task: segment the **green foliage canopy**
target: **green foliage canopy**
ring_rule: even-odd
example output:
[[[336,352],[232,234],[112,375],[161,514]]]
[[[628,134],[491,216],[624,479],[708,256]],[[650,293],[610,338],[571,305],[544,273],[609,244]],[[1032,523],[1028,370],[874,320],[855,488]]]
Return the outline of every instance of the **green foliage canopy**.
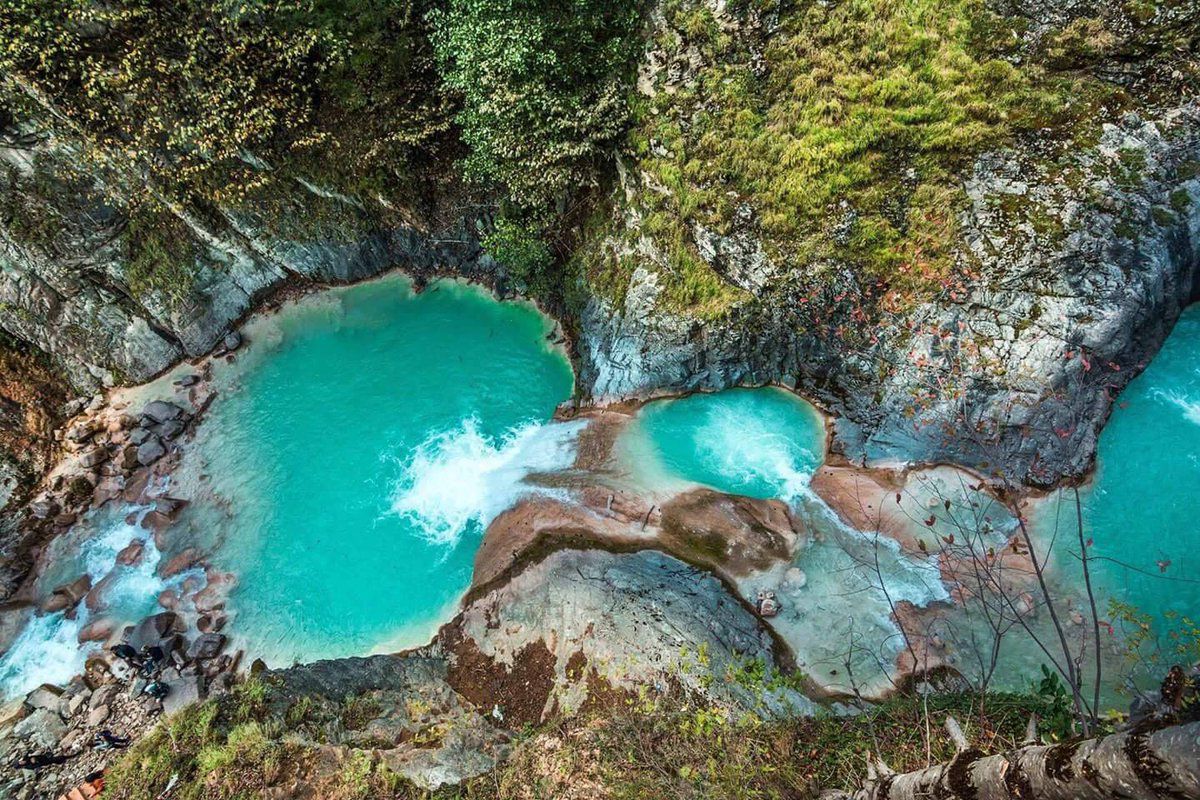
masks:
[[[452,0],[430,13],[434,49],[446,84],[463,98],[457,118],[468,153],[464,167],[469,178],[500,183],[518,208],[539,213],[555,207],[570,193],[596,183],[600,165],[608,159],[613,143],[623,134],[628,117],[627,94],[639,16],[636,4],[628,0]]]

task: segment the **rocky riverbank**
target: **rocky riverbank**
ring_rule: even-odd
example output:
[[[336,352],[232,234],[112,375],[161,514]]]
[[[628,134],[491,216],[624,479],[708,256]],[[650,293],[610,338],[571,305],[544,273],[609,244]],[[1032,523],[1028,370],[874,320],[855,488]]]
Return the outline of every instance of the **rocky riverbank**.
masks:
[[[638,409],[636,403],[570,413],[584,424],[573,469],[530,478],[569,497],[533,496],[494,519],[477,553],[472,586],[457,616],[426,646],[398,656],[346,659],[256,675],[271,687],[280,715],[300,702],[315,718],[344,717],[347,693],[358,697],[353,726],[341,731],[343,753],[369,747],[393,770],[426,787],[458,781],[490,770],[507,754],[514,730],[649,692],[693,697],[709,704],[770,717],[801,714],[877,691],[867,686],[848,694],[837,677],[796,673],[796,633],[773,618],[801,599],[806,576],[792,565],[797,554],[825,535],[788,504],[694,489],[664,499],[641,494],[614,472],[613,446]],[[43,612],[88,608],[88,639],[144,645],[151,636],[169,659],[155,676],[171,690],[164,703],[140,693],[144,689],[110,653],[89,662],[86,673],[65,687],[42,687],[12,706],[0,734],[10,765],[40,753],[69,756],[63,768],[15,776],[12,788],[29,794],[64,786],[108,762],[113,751],[80,746],[101,730],[137,739],[162,714],[227,690],[238,667],[250,659],[228,648],[223,594],[235,577],[206,569],[204,553],[173,539],[172,524],[185,504],[162,492],[194,426],[212,400],[211,362],[202,359],[143,387],[120,391],[73,416],[61,437],[67,457],[54,469],[32,508],[41,537],[59,534],[94,506],[117,502],[135,503],[148,509],[131,521],[148,530],[157,547],[171,555],[156,568],[160,576],[195,575],[158,596],[164,611],[120,632],[93,597],[100,588],[72,581],[35,597],[29,580],[21,597],[41,603]],[[860,469],[838,459],[817,471],[812,487],[844,520],[862,531],[878,531],[912,557],[922,559],[921,539],[953,533],[925,518],[993,497],[983,478],[952,468]],[[893,681],[913,672],[954,669],[932,627],[945,608],[901,604],[892,614],[910,641],[891,666]],[[956,562],[943,553],[937,567],[948,586],[957,583]],[[215,359],[238,359],[239,338],[226,340]],[[994,528],[1007,531],[1003,505],[996,505]],[[58,707],[44,707],[48,694],[67,698]],[[90,706],[92,696],[123,701]],[[306,734],[314,747],[320,742],[316,727]],[[141,548],[131,548],[127,560],[142,558]]]
[[[645,497],[604,472],[613,439],[628,419],[621,401],[741,385],[782,384],[814,399],[832,414],[831,450],[841,459],[817,472],[812,487],[849,527],[827,530],[865,563],[881,552],[925,566],[912,595],[929,603],[894,602],[877,630],[907,634],[901,652],[871,653],[888,674],[955,666],[942,633],[945,616],[975,596],[964,576],[980,560],[1030,572],[996,496],[1086,475],[1115,394],[1146,365],[1200,286],[1200,108],[1187,84],[1195,66],[1194,10],[1175,2],[1145,10],[1091,3],[1002,3],[1004,50],[962,48],[963,86],[1004,69],[1015,85],[1045,70],[1085,79],[1062,94],[1091,110],[1084,117],[1016,128],[982,152],[917,139],[877,142],[888,198],[841,196],[811,226],[779,242],[780,210],[752,190],[762,179],[704,161],[702,132],[745,157],[744,131],[706,126],[751,115],[778,98],[706,95],[712,85],[767,88],[794,97],[788,75],[831,71],[787,59],[800,19],[692,1],[649,9],[636,89],[662,126],[630,119],[632,146],[619,148],[606,190],[557,204],[551,308],[572,336],[578,403],[588,421],[574,472],[540,477],[573,499],[533,498],[498,516],[486,534],[461,611],[428,646],[403,656],[331,661],[256,677],[324,759],[367,748],[425,787],[485,772],[504,754],[514,731],[558,713],[674,690],[763,715],[811,711],[814,698],[863,692],[840,663],[802,681],[791,675],[799,649],[820,637],[794,613],[818,578],[793,566],[797,554],[824,547],[812,518],[786,505],[698,490],[670,498]],[[159,675],[184,699],[221,689],[240,660],[225,644],[223,593],[235,578],[206,568],[204,552],[170,536],[183,505],[166,482],[190,428],[211,398],[204,364],[172,372],[162,398],[96,391],[142,383],[188,359],[237,349],[234,325],[285,288],[360,281],[397,266],[420,278],[449,273],[509,291],[545,291],[546,276],[487,253],[504,187],[467,185],[444,153],[418,152],[388,162],[384,182],[334,171],[318,179],[311,161],[234,147],[231,192],[184,185],[175,197],[145,166],[159,157],[97,155],[70,91],[39,85],[36,65],[25,69],[17,98],[0,97],[0,327],[25,366],[0,384],[0,507],[12,496],[24,507],[0,521],[0,646],[9,643],[32,613],[88,614],[87,640],[116,642],[150,626],[170,659]],[[5,753],[18,761],[41,749],[72,754],[66,768],[11,778],[14,793],[57,791],[111,755],[76,746],[104,726],[137,737],[160,711],[109,657],[66,687],[38,689],[0,715]],[[168,556],[152,572],[178,580],[156,598],[164,611],[143,621],[109,618],[89,575],[38,588],[33,577],[50,544],[104,502],[139,506],[129,523],[150,537],[120,557],[147,565],[149,542]],[[892,264],[882,277],[853,254],[883,228],[917,248],[891,247]],[[921,271],[927,244],[945,269],[939,282],[911,291],[909,270]],[[945,206],[922,216],[914,196],[943,181]],[[851,19],[830,49],[896,54],[855,40]],[[1019,582],[1009,585],[1020,620],[1036,614],[1036,600]],[[974,470],[881,468],[895,462],[957,464]],[[41,483],[29,479],[60,451],[66,455]],[[725,299],[713,312],[689,281]],[[315,161],[341,163],[344,151],[330,145]],[[817,170],[800,181],[805,196],[826,177]],[[62,408],[62,383],[86,398]],[[948,172],[926,183],[925,157]],[[991,123],[1008,115],[1000,104],[979,113]],[[324,142],[335,126],[300,137]],[[824,114],[863,98],[840,97]],[[935,27],[956,48],[956,31]],[[45,440],[61,416],[60,438]]]
[[[961,211],[962,261],[978,274],[964,286],[922,303],[865,311],[855,305],[865,288],[848,272],[814,298],[809,283],[768,259],[757,266],[752,298],[715,320],[666,308],[653,265],[634,271],[619,301],[595,292],[578,309],[558,307],[575,338],[581,401],[603,403],[684,391],[777,383],[795,387],[836,413],[835,448],[852,460],[890,458],[963,463],[1010,482],[1046,485],[1087,471],[1113,396],[1152,358],[1182,308],[1196,297],[1197,242],[1200,238],[1200,109],[1187,104],[1148,116],[1132,114],[1104,123],[1098,140],[1050,168],[1035,156],[1037,144],[980,157],[966,179],[969,206]],[[129,266],[117,248],[96,245],[112,235],[115,222],[102,214],[74,217],[51,251],[11,237],[0,239],[0,327],[50,360],[78,390],[140,382],[217,345],[235,322],[284,285],[362,280],[398,265],[414,275],[456,274],[506,290],[520,284],[479,245],[480,220],[450,215],[453,198],[443,198],[421,223],[338,240],[279,237],[277,221],[256,221],[229,209],[213,227],[189,218],[193,235],[207,243],[185,298],[169,303],[159,293],[137,294],[127,287]],[[18,158],[26,179],[49,180],[72,163],[72,153],[31,120],[15,124],[31,142]],[[762,259],[750,228],[699,252],[724,274],[738,276]],[[332,200],[299,185],[288,199],[303,208]],[[1059,179],[1065,169],[1076,176],[1068,186]],[[80,258],[88,269],[66,267]]]

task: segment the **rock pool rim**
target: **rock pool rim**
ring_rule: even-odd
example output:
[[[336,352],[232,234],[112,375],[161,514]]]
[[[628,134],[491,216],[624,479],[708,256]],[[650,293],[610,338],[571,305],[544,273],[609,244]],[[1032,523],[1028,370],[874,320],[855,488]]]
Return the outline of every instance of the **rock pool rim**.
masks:
[[[434,272],[423,270],[413,271],[395,267],[359,280],[328,282],[294,279],[272,288],[230,327],[230,333],[242,334],[257,320],[269,320],[289,308],[328,291],[335,291],[400,279],[404,292],[414,299],[440,284],[455,285],[499,304],[515,304],[535,312],[543,321],[547,330],[534,344],[555,357],[561,356],[570,373],[572,394],[578,389],[576,362],[571,356],[572,337],[562,322],[533,299],[523,296],[502,296],[494,284],[448,269]],[[29,502],[51,491],[48,482],[64,468],[76,462],[77,453],[60,448],[52,465],[31,488],[20,525],[31,533],[16,556],[26,565],[13,593],[0,607],[15,611],[36,606],[36,586],[47,565],[43,561],[50,544],[71,529],[79,520],[60,531],[41,528],[42,521],[29,512]],[[230,353],[221,339],[204,355],[180,360],[148,380],[136,384],[108,387],[99,394],[104,401],[95,407],[87,407],[63,423],[64,431],[73,420],[92,419],[107,412],[124,414],[159,397],[157,392],[138,398],[139,391],[156,385],[165,390],[166,382],[178,373],[204,375]],[[173,474],[179,466],[179,450],[174,450],[157,463],[134,472],[148,476],[136,502],[152,505],[155,500],[170,495],[170,490],[154,485],[156,480]],[[177,441],[183,445],[194,441],[198,425],[206,421],[209,408],[220,395],[215,389],[201,399],[166,396],[167,401],[190,409],[188,423]],[[119,495],[97,501],[91,496],[78,511],[79,519],[123,498]],[[196,568],[211,569],[211,553],[195,561]]]
[[[431,271],[396,267],[361,280],[343,281],[292,280],[273,288],[230,328],[240,333],[253,319],[275,316],[289,306],[326,291],[403,277],[414,297],[423,293],[433,284],[444,282],[475,288],[498,303],[516,303],[531,308],[551,324],[541,343],[548,350],[562,355],[572,371],[573,397],[559,405],[551,419],[568,420],[591,411],[614,411],[633,415],[650,403],[723,392],[775,388],[806,403],[822,422],[824,436],[820,465],[841,465],[886,477],[889,482],[901,479],[914,470],[947,465],[981,480],[990,492],[1001,491],[1001,501],[1014,502],[1027,495],[1050,493],[1025,484],[1007,492],[991,477],[957,463],[942,461],[919,462],[913,461],[854,464],[835,448],[837,437],[833,421],[840,416],[799,392],[795,386],[775,381],[715,388],[703,387],[686,391],[657,390],[636,396],[596,402],[583,400],[577,380],[579,356],[571,328],[536,299],[519,294],[502,294],[498,287],[500,280],[487,280],[485,276],[463,274],[451,269]],[[540,537],[522,551],[510,567],[480,586],[472,584],[457,604],[458,612],[436,630],[429,642],[393,652],[397,655],[409,654],[427,648],[461,620],[462,611],[470,601],[507,582],[557,551],[572,549],[602,550],[619,554],[651,550],[670,556],[717,578],[730,597],[751,611],[750,605],[729,581],[705,564],[696,563],[654,542],[639,544],[604,542],[582,535],[559,534]],[[202,368],[226,354],[220,342],[210,352],[195,358],[183,359],[142,384],[105,389],[106,401],[101,408],[109,407],[123,392],[152,384],[186,365]],[[776,653],[788,670],[795,670],[795,657],[790,647],[770,625],[764,625]],[[197,423],[201,422],[214,395],[196,407],[194,417],[183,438],[193,440]],[[815,699],[840,699],[841,695],[817,688],[805,674],[806,693]],[[36,564],[23,581],[16,597],[37,578]],[[1059,487],[1087,481],[1095,470],[1095,462],[1082,481],[1060,481]],[[31,548],[35,554],[48,543],[42,540]],[[103,506],[104,502],[84,508],[87,513]],[[210,566],[207,559],[200,559],[199,566]]]

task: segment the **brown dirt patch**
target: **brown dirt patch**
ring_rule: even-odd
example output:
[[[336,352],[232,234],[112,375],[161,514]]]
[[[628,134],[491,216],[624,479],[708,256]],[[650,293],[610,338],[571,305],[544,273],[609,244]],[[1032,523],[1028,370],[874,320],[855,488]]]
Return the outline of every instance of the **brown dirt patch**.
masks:
[[[497,706],[503,715],[503,725],[511,729],[541,722],[544,710],[555,685],[556,658],[542,640],[529,644],[516,655],[511,669],[480,651],[473,638],[463,637],[459,629],[447,627],[441,633],[443,647],[451,655],[447,681],[453,689],[486,715]]]
[[[58,411],[68,399],[69,390],[62,378],[55,373],[41,354],[0,334],[0,448],[13,457],[26,473],[28,479],[33,480],[48,468],[56,452],[52,432],[60,421]]]

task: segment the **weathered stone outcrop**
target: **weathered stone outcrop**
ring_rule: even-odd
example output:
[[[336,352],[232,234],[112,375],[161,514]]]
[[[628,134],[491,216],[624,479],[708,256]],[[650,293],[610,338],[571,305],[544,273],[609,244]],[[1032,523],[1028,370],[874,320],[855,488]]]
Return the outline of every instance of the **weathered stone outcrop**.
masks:
[[[608,686],[632,690],[637,686],[682,684],[684,688],[718,702],[776,712],[812,710],[811,702],[795,691],[783,690],[762,694],[733,682],[707,680],[706,675],[721,675],[748,661],[759,661],[769,668],[789,667],[790,655],[781,651],[765,625],[715,577],[658,551],[648,550],[624,554],[570,549],[556,551],[468,603],[456,622],[439,636],[439,645],[456,656],[451,678],[477,703],[518,703],[526,716],[538,719],[554,710],[572,711],[596,695],[597,680]],[[515,686],[504,679],[525,662],[539,652],[541,665],[529,679],[539,690],[530,692],[530,681]]]
[[[468,603],[460,616],[443,628],[431,645],[402,654],[328,660],[264,674],[274,714],[289,717],[293,737],[336,730],[335,740],[343,747],[370,747],[392,770],[429,789],[490,771],[508,753],[515,732],[559,714],[624,702],[641,687],[664,696],[679,691],[737,710],[769,715],[813,711],[813,702],[795,690],[710,678],[734,674],[741,666],[758,660],[769,670],[785,661],[763,625],[714,578],[655,550],[618,554],[594,550],[562,549],[527,567],[505,585],[487,591]]]
[[[1010,478],[1042,484],[1089,469],[1098,436],[1116,394],[1152,357],[1184,307],[1197,297],[1200,246],[1200,106],[1189,104],[1147,120],[1132,114],[1105,126],[1098,145],[1072,153],[1069,167],[1084,179],[1072,185],[1033,156],[1038,145],[980,157],[965,184],[970,203],[959,215],[963,241],[959,259],[979,272],[964,296],[947,295],[862,324],[833,299],[861,288],[852,272],[841,274],[832,290],[815,305],[807,295],[810,290],[778,265],[753,298],[715,322],[663,311],[656,272],[637,268],[620,307],[595,297],[584,310],[580,343],[581,381],[595,401],[744,384],[780,383],[794,387],[837,412],[835,447],[853,459],[898,457],[933,461],[946,460],[1003,469]]]
[[[386,202],[362,201],[324,189],[299,177],[278,181],[269,198],[250,198],[240,205],[204,208],[171,204],[148,220],[127,197],[143,179],[135,174],[114,174],[84,154],[88,148],[40,118],[15,118],[9,109],[0,109],[0,190],[6,197],[0,227],[0,329],[46,354],[79,390],[144,381],[180,360],[209,352],[258,300],[289,281],[332,283],[362,280],[398,266],[419,275],[441,270],[470,275],[496,266],[481,255],[470,214],[440,207],[441,197],[424,197],[422,211],[401,211]],[[247,156],[261,170],[271,167]],[[140,240],[152,237],[153,248]]]

